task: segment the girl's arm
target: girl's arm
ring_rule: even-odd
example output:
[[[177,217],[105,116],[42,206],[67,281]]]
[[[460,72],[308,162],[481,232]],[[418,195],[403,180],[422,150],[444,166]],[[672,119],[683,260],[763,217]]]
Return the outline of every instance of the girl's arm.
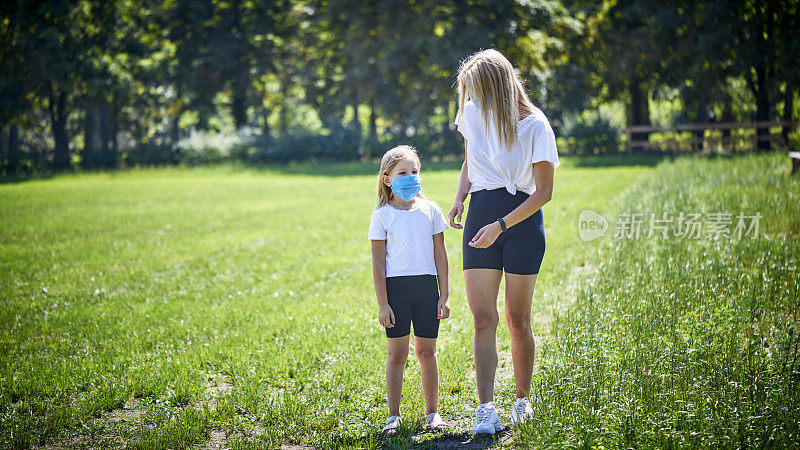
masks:
[[[460,223],[464,208],[463,203],[466,198],[471,187],[471,182],[469,181],[468,168],[466,157],[467,142],[465,140],[465,160],[462,166],[460,174],[459,181],[454,203],[447,215],[450,225],[451,226],[457,229],[463,229],[462,225]]]
[[[503,217],[507,228],[511,227],[528,218],[537,211],[552,198],[554,174],[555,169],[553,163],[546,161],[541,161],[533,164],[533,169],[536,188],[533,194],[516,208]],[[480,229],[472,239],[468,245],[478,248],[486,248],[493,244],[502,231],[499,221],[495,221]]]
[[[379,308],[379,321],[382,326],[389,328],[393,327],[395,322],[395,317],[388,303],[388,299],[386,287],[386,240],[371,240],[372,266],[374,287],[377,301]]]
[[[447,253],[444,240],[444,232],[433,235],[434,251],[434,258],[437,274],[440,297],[437,307],[437,318],[442,319],[448,318],[450,313],[449,294],[449,282],[448,278],[449,270]]]

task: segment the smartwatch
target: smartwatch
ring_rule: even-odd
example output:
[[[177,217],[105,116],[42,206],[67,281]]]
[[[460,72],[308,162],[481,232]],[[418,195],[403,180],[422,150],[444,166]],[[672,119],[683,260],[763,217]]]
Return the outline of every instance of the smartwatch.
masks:
[[[506,230],[507,228],[505,222],[503,218],[500,218],[496,220],[500,223],[501,228],[501,232],[507,231]]]

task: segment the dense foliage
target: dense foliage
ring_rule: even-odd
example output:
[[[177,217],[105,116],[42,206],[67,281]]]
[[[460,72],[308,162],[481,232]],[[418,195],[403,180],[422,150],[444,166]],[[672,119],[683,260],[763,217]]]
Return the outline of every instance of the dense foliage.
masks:
[[[503,51],[518,66],[534,100],[548,114],[561,137],[576,137],[563,150],[579,153],[600,153],[622,149],[618,130],[626,124],[649,124],[661,116],[651,105],[678,104],[682,115],[666,119],[696,122],[792,118],[800,70],[799,1],[683,1],[627,0],[596,2],[577,0],[426,1],[286,0],[120,0],[42,1],[20,0],[0,4],[0,174],[7,175],[73,167],[98,168],[143,164],[214,161],[223,155],[216,149],[197,155],[219,136],[247,146],[224,157],[253,162],[276,162],[308,158],[345,159],[368,157],[394,142],[414,142],[428,156],[461,153],[460,141],[451,124],[455,114],[454,76],[462,59],[478,49],[493,47]],[[611,103],[624,109],[624,118],[580,117]],[[186,138],[203,144],[186,153]]]

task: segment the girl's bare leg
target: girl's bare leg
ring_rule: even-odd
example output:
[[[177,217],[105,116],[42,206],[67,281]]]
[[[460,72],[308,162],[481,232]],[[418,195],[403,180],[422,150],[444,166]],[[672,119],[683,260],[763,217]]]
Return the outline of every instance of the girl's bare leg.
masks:
[[[400,405],[402,392],[403,374],[409,350],[409,335],[404,337],[392,338],[387,338],[388,344],[387,343],[388,353],[386,371],[387,395],[389,411],[389,415],[400,415]]]

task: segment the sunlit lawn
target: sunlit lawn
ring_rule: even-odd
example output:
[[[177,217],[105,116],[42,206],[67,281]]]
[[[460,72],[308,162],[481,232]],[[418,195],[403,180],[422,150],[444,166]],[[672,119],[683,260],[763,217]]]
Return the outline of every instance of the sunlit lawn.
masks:
[[[375,190],[374,164],[303,166],[261,170],[228,167],[165,169],[61,176],[53,179],[0,186],[0,368],[0,442],[16,445],[179,447],[220,443],[232,447],[274,447],[297,444],[320,447],[424,446],[468,441],[476,400],[472,361],[472,324],[464,293],[459,230],[445,232],[450,261],[452,317],[442,324],[439,341],[440,411],[455,428],[447,433],[421,433],[424,408],[416,360],[409,357],[402,407],[406,428],[393,440],[378,434],[386,415],[384,376],[385,338],[377,321],[366,232]],[[547,249],[534,300],[534,332],[538,337],[536,426],[471,443],[479,445],[588,446],[753,445],[797,442],[798,396],[797,337],[788,331],[797,321],[799,183],[786,175],[786,162],[778,155],[740,160],[662,162],[660,166],[597,164],[594,160],[565,158],[556,173],[554,200],[544,208]],[[623,210],[689,209],[761,210],[766,238],[728,243],[662,242],[652,239],[622,241],[606,238],[588,243],[578,239],[578,214],[588,208],[614,219]],[[458,179],[456,164],[424,164],[423,189],[447,211]],[[501,325],[497,398],[505,425],[513,394],[507,333]]]

